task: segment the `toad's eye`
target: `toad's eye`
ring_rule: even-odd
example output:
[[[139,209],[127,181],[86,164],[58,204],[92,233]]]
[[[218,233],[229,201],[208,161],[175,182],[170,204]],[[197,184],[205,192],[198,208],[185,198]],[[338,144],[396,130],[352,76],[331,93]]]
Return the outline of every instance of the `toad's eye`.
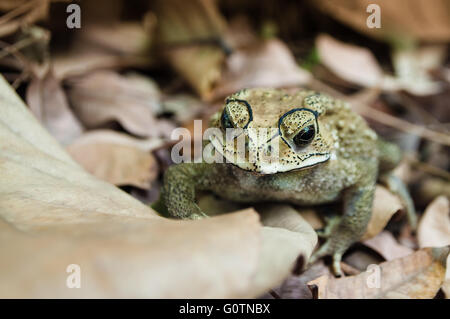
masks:
[[[225,108],[224,110],[221,117],[221,122],[222,128],[226,129],[228,128],[232,128],[234,127],[232,122]]]
[[[293,141],[297,147],[302,147],[307,145],[311,143],[315,136],[315,129],[314,125],[309,125],[302,129],[299,133],[294,136]]]

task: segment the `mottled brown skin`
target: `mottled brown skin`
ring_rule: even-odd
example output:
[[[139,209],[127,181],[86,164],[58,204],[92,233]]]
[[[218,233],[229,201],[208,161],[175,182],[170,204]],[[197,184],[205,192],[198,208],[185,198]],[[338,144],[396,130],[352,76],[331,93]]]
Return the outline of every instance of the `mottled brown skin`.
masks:
[[[223,198],[238,202],[251,203],[267,201],[289,202],[300,205],[315,205],[343,200],[343,216],[322,234],[328,239],[313,256],[312,261],[326,255],[333,255],[333,269],[337,275],[341,275],[340,262],[343,253],[364,234],[371,215],[372,205],[376,181],[380,174],[379,167],[386,171],[392,169],[400,159],[398,148],[392,144],[381,141],[361,117],[352,111],[346,103],[311,91],[304,91],[291,95],[281,90],[267,89],[251,89],[239,91],[228,98],[223,109],[211,118],[211,126],[224,130],[223,111],[233,126],[243,128],[246,144],[246,151],[252,150],[256,152],[258,160],[267,149],[266,140],[254,141],[247,131],[251,128],[276,128],[280,134],[274,138],[279,148],[280,159],[276,165],[267,165],[257,160],[253,163],[232,161],[231,157],[237,153],[233,146],[225,146],[223,141],[212,139],[215,150],[226,156],[233,163],[185,163],[172,166],[166,171],[163,190],[163,198],[170,215],[181,218],[196,219],[206,216],[195,203],[195,193],[199,190],[211,191]],[[293,142],[295,136],[313,124],[316,133],[313,139],[308,143],[299,147]],[[399,180],[389,175],[383,175],[390,185],[397,187],[397,192],[409,198],[404,186]],[[409,201],[410,209],[415,209]]]

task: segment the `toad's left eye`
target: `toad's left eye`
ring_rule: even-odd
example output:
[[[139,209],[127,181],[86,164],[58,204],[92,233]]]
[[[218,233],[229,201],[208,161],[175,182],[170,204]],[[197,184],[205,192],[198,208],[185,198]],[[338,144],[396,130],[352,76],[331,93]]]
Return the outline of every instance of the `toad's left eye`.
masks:
[[[299,133],[294,136],[293,141],[297,147],[302,147],[307,145],[311,143],[311,142],[314,138],[316,133],[314,125],[310,125],[305,127],[299,132]]]

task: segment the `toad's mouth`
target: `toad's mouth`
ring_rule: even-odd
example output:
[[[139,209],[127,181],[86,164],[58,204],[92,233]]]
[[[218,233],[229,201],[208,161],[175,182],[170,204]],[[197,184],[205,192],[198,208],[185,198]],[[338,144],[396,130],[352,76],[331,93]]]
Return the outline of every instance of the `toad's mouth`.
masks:
[[[318,152],[300,156],[294,153],[287,159],[280,157],[266,157],[262,155],[262,150],[258,148],[251,160],[247,157],[248,151],[238,152],[233,148],[227,149],[221,141],[217,138],[211,138],[210,140],[213,147],[222,157],[220,163],[227,163],[246,171],[259,175],[266,175],[308,169],[328,161],[331,157],[330,153],[327,152],[323,153]]]

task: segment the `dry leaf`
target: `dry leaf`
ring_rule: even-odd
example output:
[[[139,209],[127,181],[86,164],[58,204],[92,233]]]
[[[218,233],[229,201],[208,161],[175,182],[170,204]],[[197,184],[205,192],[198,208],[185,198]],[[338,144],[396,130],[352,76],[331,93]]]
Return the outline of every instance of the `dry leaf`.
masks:
[[[403,208],[402,204],[399,198],[391,193],[384,186],[377,185],[375,192],[371,218],[368,225],[366,232],[362,238],[362,240],[366,240],[375,236],[382,231],[389,221],[394,214]]]
[[[69,95],[71,102],[77,115],[87,128],[95,128],[111,121],[117,121],[129,132],[139,136],[149,137],[150,136],[169,136],[173,126],[167,122],[159,121],[155,118],[155,114],[160,111],[160,93],[158,87],[151,79],[137,75],[122,76],[115,72],[111,71],[96,71],[78,80],[73,82]]]
[[[393,61],[395,69],[395,76],[385,74],[381,68],[372,52],[365,48],[344,43],[333,38],[331,36],[322,34],[317,37],[316,41],[316,45],[322,63],[336,75],[349,82],[365,87],[379,87],[384,90],[389,91],[405,90],[416,95],[425,95],[434,94],[440,91],[440,85],[432,80],[428,73],[429,67],[436,66],[437,54],[428,48],[420,49],[398,50],[394,52]]]
[[[383,72],[372,52],[365,48],[347,44],[337,40],[328,35],[323,34],[316,37],[316,45],[321,62],[337,75],[348,81],[362,86],[373,87],[381,85],[383,76]]]
[[[60,298],[85,297],[223,298],[254,297],[281,283],[280,277],[290,271],[302,248],[302,235],[283,229],[262,230],[256,212],[249,210],[198,221],[178,221],[162,218],[149,208],[110,184],[97,179],[82,170],[39,125],[5,80],[0,78],[0,101],[3,106],[0,121],[0,162],[2,167],[0,185],[0,297],[56,297]],[[67,276],[66,269],[69,264],[79,264],[82,272],[82,285],[80,289],[67,289],[66,284]]]
[[[426,47],[419,49],[410,49],[394,50],[392,59],[395,71],[396,78],[392,80],[393,88],[398,87],[416,95],[430,95],[439,93],[442,89],[440,83],[434,82],[429,74],[430,70],[440,66],[445,57],[442,53],[441,58],[435,56],[440,54],[440,47]],[[432,52],[434,48],[436,52]],[[384,87],[388,89],[387,85]]]
[[[225,21],[218,10],[214,1],[196,0],[191,1],[173,0],[158,0],[156,4],[156,14],[158,19],[157,36],[158,41],[164,49],[164,55],[172,66],[195,90],[203,98],[208,96],[213,86],[220,78],[222,66],[225,59],[225,53],[219,42],[222,38],[226,25]]]
[[[170,49],[170,50],[166,52],[166,56],[172,66],[193,88],[203,99],[209,98],[212,89],[216,82],[220,80],[223,64],[225,59],[225,55],[222,49],[214,45],[202,45],[198,46],[189,46]]]
[[[86,49],[75,49],[71,51],[62,53],[56,53],[52,58],[52,62],[56,79],[57,78],[63,80],[92,73],[93,71],[112,70],[135,67],[147,67],[152,63],[148,57],[134,56],[124,56],[109,52],[99,51],[93,51]]]
[[[82,134],[83,128],[79,121],[74,115],[68,104],[66,94],[62,88],[60,82],[55,78],[51,69],[45,73],[44,77],[34,77],[29,85],[27,89],[26,96],[27,103],[33,113],[36,117],[61,144],[68,144]]]
[[[426,41],[435,42],[447,42],[450,38],[450,6],[447,0],[443,0],[423,1],[419,0],[399,0],[395,1],[381,0],[375,2],[370,0],[342,0],[338,2],[330,0],[318,0],[311,3],[343,23],[367,35],[391,42],[393,35],[399,39],[411,37]],[[367,18],[372,14],[366,12],[367,6],[374,3],[378,4],[381,9],[381,28],[367,28]]]
[[[155,180],[159,172],[157,161],[151,152],[157,148],[163,146],[164,142],[159,139],[153,138],[146,140],[140,140],[115,131],[99,130],[86,133],[66,148],[72,157],[90,173],[99,178],[115,185],[131,185],[142,188],[147,189],[151,188],[151,183]]]
[[[418,225],[418,233],[417,235],[420,247],[426,247],[450,245],[450,214],[449,199],[444,196],[439,196],[431,203],[428,206]],[[447,298],[450,299],[450,255],[447,260],[447,267],[446,280],[442,287]]]
[[[420,247],[437,247],[439,246],[450,245],[450,214],[449,199],[444,196],[440,196],[428,205],[419,223],[417,236]]]
[[[405,257],[385,262],[379,265],[379,285],[377,289],[377,270],[369,270],[358,275],[337,279],[329,275],[320,277],[308,283],[312,290],[317,290],[317,297],[320,299],[333,299],[337,298],[350,299],[369,299],[378,298],[385,299],[400,298],[429,299],[435,296],[444,280],[445,272],[445,261],[449,253],[450,247],[444,247],[440,248],[425,248]]]
[[[313,209],[308,208],[296,207],[296,209],[300,214],[311,226],[315,230],[321,229],[325,227],[325,225],[323,221],[319,216],[318,212],[317,212]]]
[[[391,260],[403,257],[413,253],[413,251],[411,248],[401,245],[397,241],[391,233],[387,231],[383,231],[376,236],[368,240],[364,241],[364,244],[377,252],[387,260]]]
[[[310,74],[298,66],[292,54],[284,43],[277,39],[272,39],[260,43],[256,43],[252,46],[242,48],[237,50],[227,58],[225,70],[221,79],[214,90],[210,98],[215,99],[226,96],[239,90],[244,88],[261,87],[286,87],[306,85],[310,79]]]
[[[313,228],[309,224],[292,206],[283,204],[265,204],[256,206],[256,210],[261,214],[261,222],[266,226],[282,228],[301,234],[302,234],[301,245],[301,255],[303,259],[304,267],[308,262],[310,256],[318,241],[317,235]]]

